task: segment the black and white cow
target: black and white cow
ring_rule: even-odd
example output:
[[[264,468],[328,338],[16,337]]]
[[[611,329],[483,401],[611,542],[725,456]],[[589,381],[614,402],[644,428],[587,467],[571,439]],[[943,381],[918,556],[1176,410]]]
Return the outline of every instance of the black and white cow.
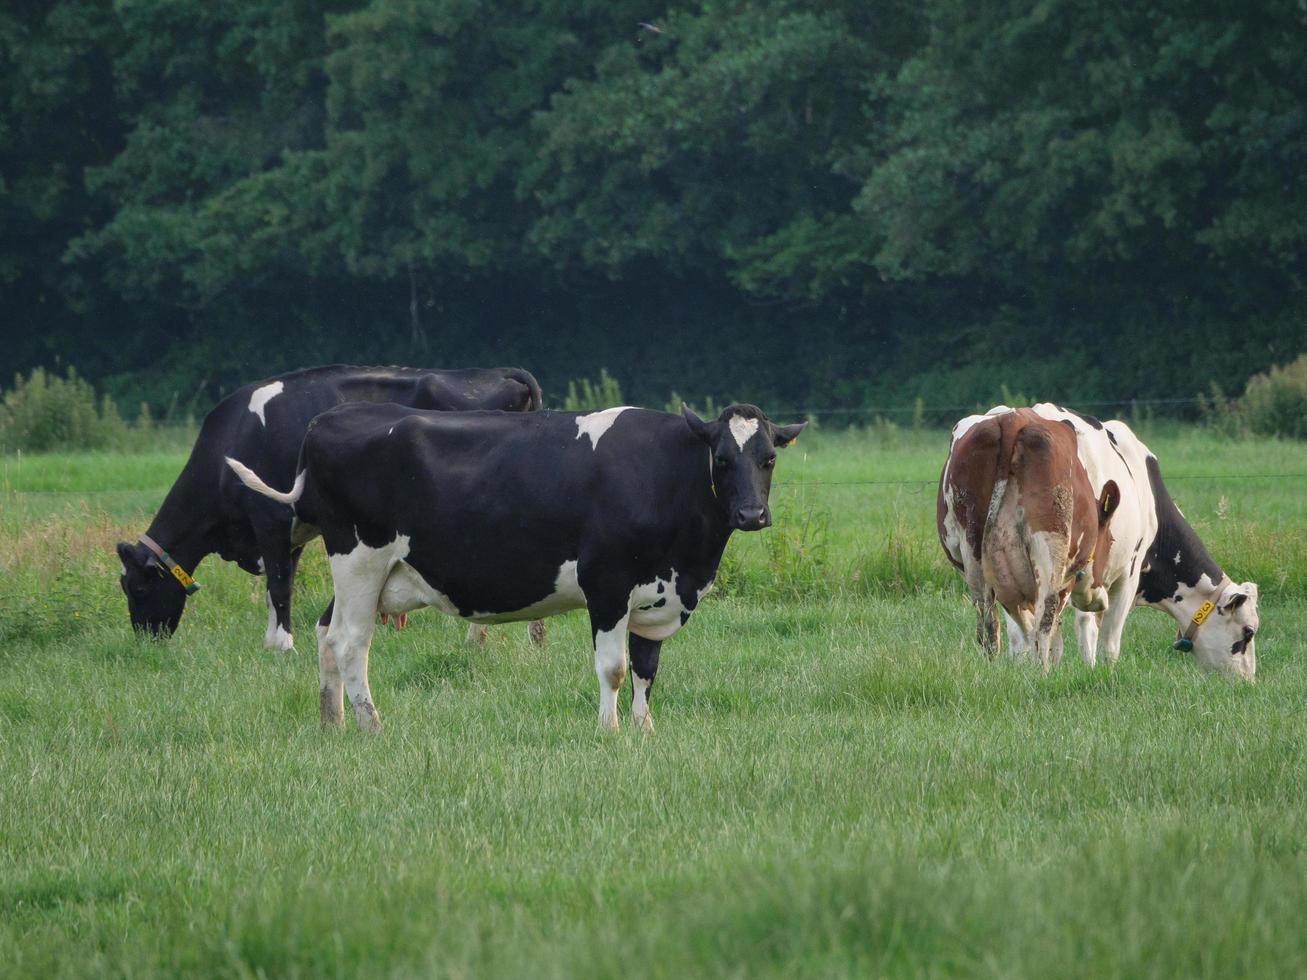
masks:
[[[1255,634],[1259,627],[1256,583],[1235,583],[1215,561],[1176,505],[1163,482],[1157,459],[1123,421],[1103,421],[1055,404],[1041,403],[1032,407],[1042,417],[1067,424],[1076,431],[1078,456],[1096,496],[1112,481],[1120,489],[1120,502],[1111,519],[1112,545],[1102,577],[1109,598],[1105,612],[1075,611],[1076,631],[1082,658],[1092,666],[1100,656],[1112,664],[1118,659],[1125,619],[1135,605],[1148,605],[1170,614],[1180,628],[1176,648],[1192,651],[1199,666],[1252,678],[1256,669]],[[955,442],[985,416],[972,416],[959,422],[952,435]],[[1012,650],[1022,652],[1022,633],[1009,617],[1008,634]],[[1011,411],[1001,405],[987,415]]]
[[[541,389],[531,373],[517,368],[450,370],[332,365],[293,372],[248,385],[222,400],[205,418],[190,457],[147,530],[135,543],[120,542],[116,548],[122,564],[121,587],[126,595],[132,626],[163,637],[175,631],[189,594],[197,588],[189,577],[204,558],[214,552],[252,574],[267,576],[268,622],[264,645],[276,649],[291,649],[291,592],[301,547],[290,544],[291,514],[283,507],[248,491],[223,462],[228,455],[248,460],[271,480],[289,482],[294,478],[298,454],[310,421],[322,411],[347,402],[392,402],[417,408],[444,410],[495,409],[526,413],[541,408]]]
[[[777,448],[793,443],[804,423],[776,427],[753,405],[732,405],[713,422],[624,406],[589,413],[541,412],[528,415],[417,412],[396,405],[345,405],[322,414],[308,429],[292,489],[280,493],[238,460],[227,461],[249,487],[295,509],[297,545],[321,533],[330,559],[335,598],[318,625],[323,723],[340,723],[346,690],[361,728],[380,725],[368,683],[368,654],[377,612],[401,613],[428,605],[479,624],[521,620],[587,608],[600,691],[599,725],[613,730],[618,725],[617,694],[626,674],[628,632],[633,682],[632,718],[636,726],[650,731],[649,693],[658,665],[661,643],[684,625],[712,583],[732,530],[758,530],[771,524],[768,499]]]

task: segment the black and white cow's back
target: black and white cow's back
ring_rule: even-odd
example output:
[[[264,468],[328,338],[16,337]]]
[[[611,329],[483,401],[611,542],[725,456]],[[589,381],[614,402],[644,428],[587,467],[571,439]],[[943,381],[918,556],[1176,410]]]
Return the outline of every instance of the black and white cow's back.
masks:
[[[301,370],[247,385],[222,400],[205,418],[189,458],[145,534],[135,543],[119,543],[123,587],[134,627],[159,635],[171,634],[180,620],[188,594],[163,568],[174,564],[190,574],[207,554],[216,553],[251,573],[268,576],[268,624],[265,645],[288,650],[293,642],[290,617],[291,588],[299,552],[289,544],[290,511],[248,491],[223,462],[228,455],[247,459],[275,483],[294,478],[297,456],[310,421],[321,412],[345,403],[384,401],[437,410],[497,409],[518,413],[541,408],[541,388],[527,371],[515,368],[451,370],[334,365]]]
[[[416,412],[393,405],[349,405],[322,414],[306,434],[297,477],[290,491],[276,490],[241,461],[228,461],[250,488],[295,507],[297,543],[321,533],[330,559],[336,595],[328,622],[319,626],[324,721],[339,721],[342,681],[361,725],[372,728],[378,721],[366,680],[366,658],[376,611],[400,613],[427,605],[478,623],[527,619],[583,607],[589,611],[601,692],[600,721],[607,728],[616,726],[616,694],[625,673],[628,630],[635,685],[633,719],[651,727],[647,703],[662,641],[684,625],[711,584],[731,531],[760,529],[770,523],[767,501],[776,448],[791,443],[803,426],[776,427],[754,406],[731,406],[714,422],[627,407],[588,413],[541,412],[528,415]]]

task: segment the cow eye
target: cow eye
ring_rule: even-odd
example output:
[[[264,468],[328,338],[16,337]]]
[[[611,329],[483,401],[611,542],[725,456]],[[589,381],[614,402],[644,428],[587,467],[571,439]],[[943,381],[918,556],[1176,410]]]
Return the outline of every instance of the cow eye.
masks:
[[[764,468],[769,470],[773,468],[776,462],[776,456],[772,455],[765,460],[762,464]]]
[[[724,468],[728,467],[730,462],[727,457],[719,454],[715,456],[715,465],[719,468]]]

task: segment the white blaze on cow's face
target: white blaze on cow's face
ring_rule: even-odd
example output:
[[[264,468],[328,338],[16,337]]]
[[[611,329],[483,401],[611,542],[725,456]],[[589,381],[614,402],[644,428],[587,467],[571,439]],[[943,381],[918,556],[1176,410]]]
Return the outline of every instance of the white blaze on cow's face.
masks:
[[[1206,619],[1193,638],[1193,651],[1196,662],[1206,669],[1233,673],[1247,679],[1254,678],[1256,667],[1255,636],[1259,626],[1257,605],[1258,591],[1256,584],[1251,582],[1238,584],[1229,581],[1214,600],[1216,608]]]
[[[725,513],[728,525],[733,529],[757,530],[771,525],[768,501],[776,450],[792,444],[806,423],[778,427],[771,423],[761,411],[752,405],[732,405],[723,411],[717,420],[709,422],[701,419],[685,406],[682,413],[691,429],[710,449],[710,472],[714,492]]]

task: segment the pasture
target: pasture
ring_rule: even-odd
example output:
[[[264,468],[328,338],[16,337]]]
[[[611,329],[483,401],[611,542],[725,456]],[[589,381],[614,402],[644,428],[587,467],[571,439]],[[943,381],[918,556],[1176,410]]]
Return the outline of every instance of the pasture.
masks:
[[[948,444],[945,432],[806,432],[778,464],[774,529],[733,539],[716,593],[666,646],[652,702],[658,733],[646,738],[629,729],[629,682],[619,735],[599,734],[588,624],[580,612],[552,619],[547,649],[530,648],[523,625],[494,628],[483,650],[464,647],[462,624],[429,610],[376,635],[371,683],[387,728],[378,735],[320,730],[312,623],[330,593],[321,544],[310,545],[296,590],[294,653],[263,651],[263,583],[212,557],[195,574],[203,586],[173,639],[160,644],[130,636],[112,544],[140,533],[184,460],[184,452],[0,458],[0,973],[16,976],[1086,976],[1263,976],[1307,973],[1307,808],[1307,493],[1307,444],[1223,440],[1197,429],[1143,428],[1176,500],[1227,572],[1262,588],[1256,685],[1203,675],[1170,647],[1175,625],[1159,611],[1135,611],[1116,670],[1084,668],[1068,629],[1066,658],[1046,677],[1025,666],[983,660],[974,642],[974,615],[934,536],[934,484]]]

